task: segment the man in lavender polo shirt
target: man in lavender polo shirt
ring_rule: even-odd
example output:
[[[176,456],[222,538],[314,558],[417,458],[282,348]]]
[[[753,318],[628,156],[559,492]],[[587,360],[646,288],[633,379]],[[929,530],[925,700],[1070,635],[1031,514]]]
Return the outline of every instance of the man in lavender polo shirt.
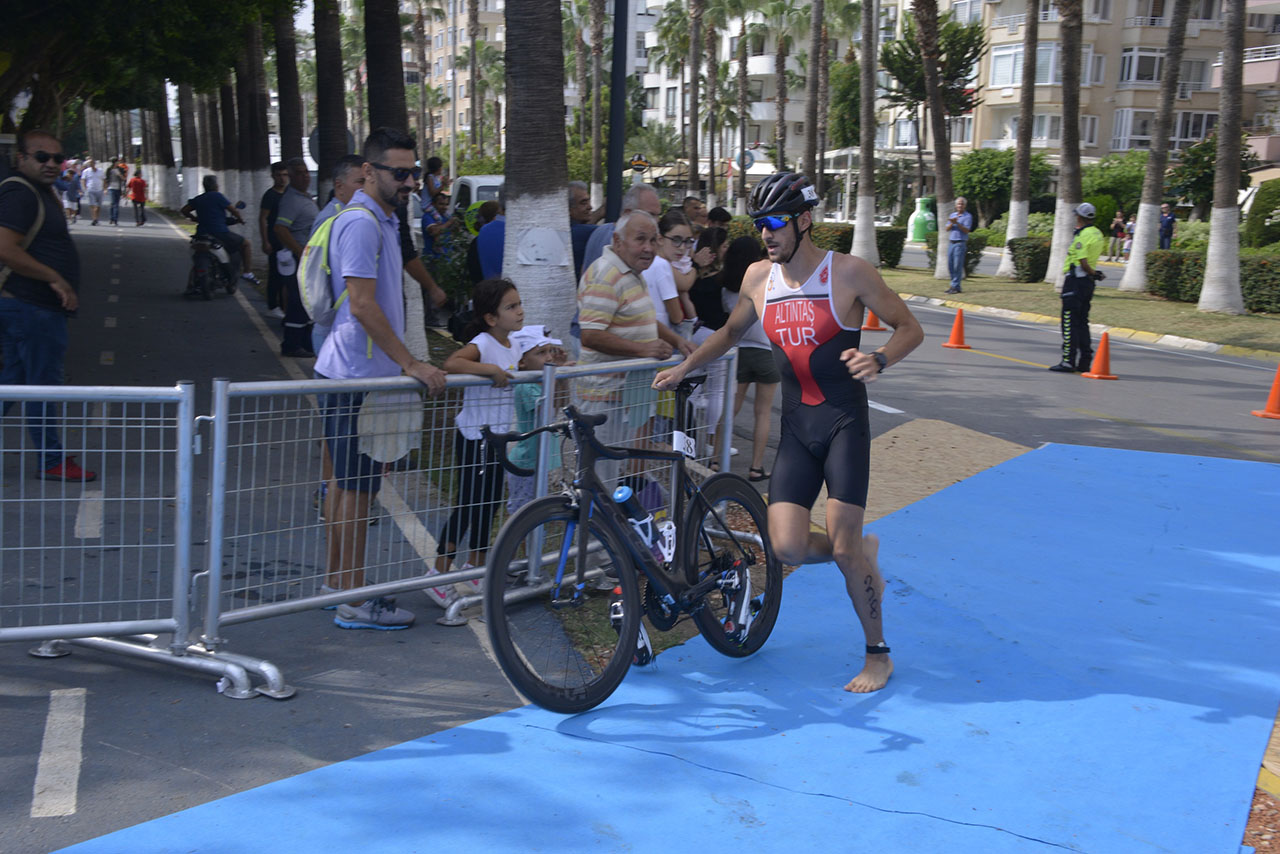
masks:
[[[445,390],[444,372],[414,358],[404,344],[405,318],[398,218],[394,211],[403,204],[418,175],[413,139],[400,131],[380,127],[365,141],[364,187],[356,191],[332,227],[330,247],[331,283],[335,303],[345,289],[349,295],[337,312],[332,331],[321,348],[315,368],[318,376],[337,379],[355,379],[407,375],[419,380],[433,397]],[[327,588],[348,589],[363,586],[367,522],[372,502],[380,487],[382,466],[359,452],[356,425],[363,392],[322,395],[326,450],[332,464],[333,478],[326,501]],[[413,623],[413,613],[396,607],[393,599],[382,597],[339,605],[334,623],[343,628],[404,629]]]

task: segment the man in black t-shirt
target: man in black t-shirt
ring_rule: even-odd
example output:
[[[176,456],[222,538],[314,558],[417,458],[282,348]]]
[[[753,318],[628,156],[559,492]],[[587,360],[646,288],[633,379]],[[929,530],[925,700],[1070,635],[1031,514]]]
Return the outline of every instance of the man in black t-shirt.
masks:
[[[282,160],[271,164],[270,169],[274,185],[264,192],[260,204],[259,224],[262,241],[262,250],[269,263],[269,272],[267,288],[267,309],[281,319],[284,315],[282,293],[285,279],[278,272],[276,264],[276,253],[282,249],[283,245],[275,234],[274,228],[279,204],[288,185],[289,176],[286,164]]]
[[[4,365],[0,370],[0,385],[60,385],[63,380],[63,366],[67,345],[67,318],[77,310],[80,263],[59,201],[51,189],[65,159],[60,141],[46,131],[32,130],[19,137],[17,176],[0,186],[0,263],[8,274],[0,291],[0,346]],[[25,404],[24,413],[33,448],[40,455],[37,476],[44,479],[87,482],[96,479],[96,473],[85,470],[64,453],[55,424],[57,405],[33,400]],[[43,221],[37,227],[43,205]]]

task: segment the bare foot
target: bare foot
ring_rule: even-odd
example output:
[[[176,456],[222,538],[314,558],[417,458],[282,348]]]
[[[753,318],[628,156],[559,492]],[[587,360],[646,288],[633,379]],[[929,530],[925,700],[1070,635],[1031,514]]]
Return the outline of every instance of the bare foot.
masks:
[[[845,691],[856,693],[867,693],[879,690],[886,685],[893,670],[893,664],[889,654],[868,654],[866,658],[866,662],[862,671],[844,687]]]

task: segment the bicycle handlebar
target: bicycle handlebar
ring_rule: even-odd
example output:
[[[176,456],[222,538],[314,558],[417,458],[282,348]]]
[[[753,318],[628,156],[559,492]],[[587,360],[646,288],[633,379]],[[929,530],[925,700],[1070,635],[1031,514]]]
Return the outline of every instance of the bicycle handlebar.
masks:
[[[632,449],[605,445],[595,436],[594,428],[607,422],[609,416],[603,413],[593,414],[583,413],[571,404],[564,409],[567,420],[539,427],[526,432],[494,433],[487,424],[481,427],[482,439],[493,448],[500,464],[508,471],[517,476],[532,477],[537,471],[514,464],[505,453],[507,444],[526,440],[544,432],[558,432],[569,437],[571,424],[576,424],[581,430],[582,435],[592,446],[598,455],[608,459],[627,459],[634,455]],[[676,389],[677,400],[686,399],[694,387],[706,381],[706,375],[683,379]]]

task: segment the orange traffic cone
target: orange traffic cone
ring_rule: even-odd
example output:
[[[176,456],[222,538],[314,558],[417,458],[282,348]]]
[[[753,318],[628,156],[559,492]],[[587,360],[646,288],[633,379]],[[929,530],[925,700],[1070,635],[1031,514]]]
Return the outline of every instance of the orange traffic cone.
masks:
[[[1258,410],[1252,411],[1252,415],[1265,418],[1276,419],[1280,419],[1280,368],[1279,366],[1264,410]]]
[[[861,328],[864,331],[887,331],[880,323],[874,311],[868,310],[866,321]]]
[[[1109,334],[1103,331],[1098,348],[1089,371],[1082,374],[1082,377],[1107,380],[1115,380],[1119,378],[1110,373],[1109,358]]]
[[[972,349],[965,343],[964,326],[964,316],[963,309],[957,309],[956,315],[951,332],[949,340],[941,345],[945,348],[956,349]]]

